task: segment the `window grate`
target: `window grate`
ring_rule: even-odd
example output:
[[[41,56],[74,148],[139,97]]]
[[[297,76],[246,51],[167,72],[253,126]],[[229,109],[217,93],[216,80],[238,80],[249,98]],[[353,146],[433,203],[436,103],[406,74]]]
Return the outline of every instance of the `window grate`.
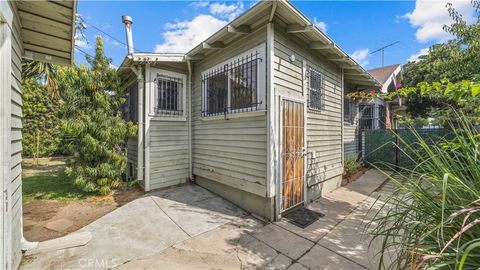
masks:
[[[160,74],[158,74],[155,80],[155,105],[154,109],[155,113],[164,116],[178,116],[183,115],[182,100],[183,102],[183,80],[179,78],[172,77]]]
[[[364,130],[365,129],[369,130],[374,128],[373,125],[374,116],[373,109],[373,105],[360,105],[360,116],[359,123],[360,129]]]
[[[243,112],[256,111],[262,103],[258,101],[258,75],[259,61],[262,61],[258,52],[255,51],[222,66],[214,69],[202,75],[203,101],[202,116],[210,116]]]
[[[325,80],[323,74],[317,70],[310,67],[308,76],[309,78],[309,107],[314,109],[321,110],[324,108],[325,104]]]

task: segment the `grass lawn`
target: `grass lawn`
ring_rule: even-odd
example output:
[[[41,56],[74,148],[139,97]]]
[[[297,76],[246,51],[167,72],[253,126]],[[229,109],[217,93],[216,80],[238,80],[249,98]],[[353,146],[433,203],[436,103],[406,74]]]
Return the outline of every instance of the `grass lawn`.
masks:
[[[84,199],[90,195],[74,185],[72,177],[67,176],[61,169],[56,171],[42,172],[32,175],[24,175],[23,180],[23,204],[36,200],[73,200]]]
[[[48,158],[41,158],[38,165],[31,159],[24,159],[23,164],[24,169],[23,174],[23,203],[25,204],[37,200],[58,200],[60,201],[85,199],[93,194],[85,192],[73,184],[73,178],[66,175],[64,171],[65,167],[65,160],[58,158],[54,159]]]

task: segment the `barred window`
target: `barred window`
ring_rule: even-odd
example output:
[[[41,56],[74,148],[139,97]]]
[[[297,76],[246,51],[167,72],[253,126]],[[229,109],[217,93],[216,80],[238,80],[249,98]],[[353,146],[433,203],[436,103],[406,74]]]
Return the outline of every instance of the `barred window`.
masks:
[[[355,115],[355,105],[353,101],[349,98],[345,97],[344,100],[344,121],[349,123],[352,124],[354,123]]]
[[[262,78],[260,74],[262,62],[263,47],[258,47],[234,59],[230,60],[202,73],[203,103],[202,116],[208,116],[244,112],[255,111],[261,108],[263,96],[259,88],[261,84]]]
[[[318,70],[311,68],[310,67],[308,76],[309,80],[309,106],[310,108],[320,110],[324,108],[325,104],[325,80],[323,74],[318,71]]]
[[[154,113],[155,115],[166,116],[181,116],[183,115],[185,80],[182,76],[177,76],[173,73],[166,73],[162,72],[157,74],[154,80],[154,100],[153,98]]]
[[[211,114],[222,114],[227,107],[228,89],[228,68],[223,69],[215,70],[205,76],[203,83],[206,88],[206,105],[204,109]]]
[[[368,104],[370,105],[360,105],[360,119],[359,123],[360,129],[369,129],[367,130],[373,129],[374,108],[373,105]]]

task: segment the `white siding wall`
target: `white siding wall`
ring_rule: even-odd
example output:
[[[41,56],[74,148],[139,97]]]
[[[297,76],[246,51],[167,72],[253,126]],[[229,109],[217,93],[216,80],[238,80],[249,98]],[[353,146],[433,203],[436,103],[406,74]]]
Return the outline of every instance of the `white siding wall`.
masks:
[[[168,186],[185,183],[188,177],[189,162],[188,155],[188,121],[158,121],[154,119],[150,121],[150,188],[151,190]]]
[[[321,72],[326,78],[325,84],[326,90],[325,101],[326,105],[321,111],[307,110],[307,179],[308,187],[317,190],[315,196],[329,191],[339,185],[338,180],[342,173],[342,146],[341,129],[343,112],[340,105],[343,97],[341,87],[341,70],[337,68],[304,46],[294,41],[294,36],[286,34],[276,26],[275,33],[274,86],[276,95],[285,95],[308,100],[308,92],[302,79],[304,75],[303,66],[303,61]],[[291,54],[295,55],[295,61],[291,62],[289,58]]]
[[[201,114],[202,109],[201,105],[202,95],[201,72],[219,63],[266,42],[266,28],[262,27],[249,35],[245,35],[228,47],[206,57],[207,59],[194,65],[193,84],[193,172],[195,176],[201,177],[227,185],[238,189],[265,197],[266,193],[267,132],[266,127],[267,121],[266,114],[257,115],[248,117],[212,120],[202,119]],[[259,91],[265,91],[266,86],[262,86]]]
[[[18,268],[21,260],[21,250],[20,243],[22,235],[22,178],[21,173],[22,131],[21,133],[22,124],[21,120],[22,116],[22,107],[21,68],[21,60],[23,53],[20,25],[16,4],[9,1],[11,3],[14,16],[12,35],[12,51],[11,55],[12,59],[11,115],[11,198],[10,202],[12,221],[12,257],[13,261],[11,266],[14,269]]]
[[[162,65],[158,65],[150,69],[151,73],[149,77],[147,75],[146,92],[145,98],[153,100],[148,105],[146,101],[145,107],[149,114],[146,121],[149,121],[147,133],[149,146],[150,152],[149,156],[150,190],[185,183],[189,177],[189,159],[188,155],[189,151],[188,128],[188,120],[184,117],[188,115],[188,106],[183,107],[184,115],[181,120],[175,121],[171,121],[165,120],[165,117],[159,118],[152,116],[153,109],[155,102],[154,98],[155,94],[154,80],[157,74],[161,70],[178,73],[187,77],[186,65],[179,67]],[[185,96],[182,92],[182,96],[188,101],[188,81],[185,79]]]
[[[136,179],[137,171],[137,155],[138,151],[137,146],[137,137],[134,137],[127,140],[127,158],[129,165],[127,166],[133,165],[133,168],[127,168],[127,170],[131,177],[135,177]]]

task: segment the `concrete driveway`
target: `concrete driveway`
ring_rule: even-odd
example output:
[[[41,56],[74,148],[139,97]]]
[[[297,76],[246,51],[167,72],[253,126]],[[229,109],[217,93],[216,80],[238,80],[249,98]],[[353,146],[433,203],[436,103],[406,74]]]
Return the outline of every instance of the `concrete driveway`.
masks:
[[[391,186],[382,184],[386,178],[378,172],[371,170],[358,180],[345,187],[337,189],[321,199],[308,205],[308,209],[323,214],[320,218],[307,227],[303,228],[285,219],[275,223],[267,223],[257,219],[232,204],[204,189],[194,185],[178,187],[153,193],[130,203],[101,218],[83,229],[92,233],[92,240],[84,246],[40,254],[25,258],[23,268],[28,269],[80,269],[107,268],[130,269],[337,269],[376,269],[376,242],[369,244],[370,239],[362,233],[364,219],[369,217],[368,211],[379,195],[392,192]]]

